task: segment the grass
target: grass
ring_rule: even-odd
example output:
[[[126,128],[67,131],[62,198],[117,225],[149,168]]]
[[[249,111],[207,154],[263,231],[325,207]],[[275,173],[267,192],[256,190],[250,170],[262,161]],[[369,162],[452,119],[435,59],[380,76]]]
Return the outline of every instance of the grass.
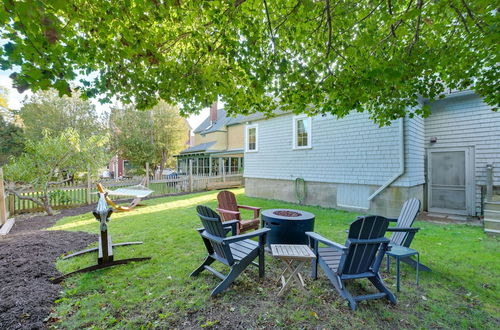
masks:
[[[147,200],[147,206],[129,213],[114,214],[109,226],[115,242],[143,240],[143,245],[115,248],[115,259],[150,255],[153,260],[116,267],[75,276],[65,281],[64,290],[51,316],[56,322],[51,326],[61,328],[209,328],[214,327],[237,328],[268,328],[273,327],[300,328],[495,328],[500,327],[500,286],[499,239],[484,235],[482,228],[465,225],[416,222],[421,229],[412,246],[420,251],[422,262],[434,269],[432,273],[421,272],[420,286],[415,286],[415,271],[406,265],[402,265],[402,291],[396,294],[399,303],[393,307],[383,299],[361,303],[357,311],[352,313],[345,300],[341,299],[322,273],[317,281],[307,280],[310,295],[306,296],[294,288],[283,298],[276,297],[279,287],[276,280],[283,266],[271,257],[266,255],[266,278],[259,282],[256,266],[244,272],[229,290],[215,298],[210,298],[210,292],[220,280],[206,272],[195,278],[189,278],[189,274],[201,263],[207,252],[195,229],[201,225],[195,213],[195,205],[202,204],[215,207],[216,191],[196,194]],[[309,211],[316,215],[315,231],[338,242],[345,242],[345,230],[357,214],[327,208],[299,206],[283,202],[244,197],[244,190],[235,190],[240,203],[264,208],[291,207]],[[90,214],[63,218],[51,230],[98,232],[98,224]],[[91,254],[57,262],[58,268],[63,274],[95,263],[96,254]],[[354,291],[371,290],[367,282],[359,280],[351,285]],[[383,274],[388,285],[395,292],[394,269],[391,274]]]

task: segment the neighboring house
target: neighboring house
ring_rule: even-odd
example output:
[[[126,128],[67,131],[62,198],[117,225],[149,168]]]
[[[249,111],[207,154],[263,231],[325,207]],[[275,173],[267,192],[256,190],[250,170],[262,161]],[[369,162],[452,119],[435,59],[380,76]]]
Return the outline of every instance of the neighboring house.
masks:
[[[215,102],[210,109],[210,115],[194,130],[193,145],[177,154],[177,168],[180,173],[188,173],[190,160],[192,163],[192,168],[193,174],[200,175],[218,174],[224,172],[228,174],[241,172],[243,168],[244,147],[244,128],[245,116],[239,115],[235,117],[227,117],[224,109],[218,109]]]
[[[424,202],[424,209],[431,212],[471,216],[481,215],[483,210],[484,188],[486,181],[486,165],[493,165],[493,184],[500,189],[500,112],[495,112],[471,91],[449,93],[444,99],[431,103],[431,114],[425,119],[418,116],[393,121],[391,126],[380,127],[372,122],[367,113],[352,113],[342,119],[337,119],[331,115],[310,117],[285,114],[267,120],[261,117],[246,121],[245,160],[245,192],[249,196],[297,202],[296,178],[305,179],[306,193],[305,204],[331,207],[392,216],[396,216],[405,200],[415,196]]]

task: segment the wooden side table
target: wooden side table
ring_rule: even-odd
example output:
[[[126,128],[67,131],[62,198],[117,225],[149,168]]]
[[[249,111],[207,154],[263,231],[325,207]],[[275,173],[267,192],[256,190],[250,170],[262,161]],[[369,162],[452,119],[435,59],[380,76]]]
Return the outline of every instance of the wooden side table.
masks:
[[[271,252],[273,256],[281,260],[286,266],[280,277],[282,283],[282,287],[277,296],[281,296],[293,281],[295,281],[301,290],[306,293],[304,281],[300,273],[301,269],[306,262],[315,259],[316,257],[313,251],[306,245],[278,244],[271,244]],[[284,278],[288,272],[288,278]]]
[[[417,259],[416,268],[416,284],[419,285],[419,264],[420,266],[419,252],[413,249],[407,247],[399,246],[391,246],[390,250],[386,252],[387,258],[387,272],[390,272],[390,257],[394,257],[396,260],[396,268],[397,290],[399,293],[400,289],[400,260],[411,256],[416,255]]]

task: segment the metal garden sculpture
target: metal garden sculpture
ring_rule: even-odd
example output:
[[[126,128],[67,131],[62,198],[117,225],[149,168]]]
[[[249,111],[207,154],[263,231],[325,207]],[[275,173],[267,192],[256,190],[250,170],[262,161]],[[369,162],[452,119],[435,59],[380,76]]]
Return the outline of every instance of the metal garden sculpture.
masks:
[[[106,194],[98,192],[99,200],[95,210],[93,212],[94,217],[95,215],[96,220],[100,222],[100,238],[98,247],[84,250],[62,257],[66,259],[91,252],[98,251],[98,257],[97,264],[63,275],[52,280],[53,283],[59,283],[69,276],[79,273],[83,273],[131,262],[148,260],[152,257],[140,257],[114,260],[113,249],[114,246],[120,246],[141,244],[144,243],[140,241],[132,242],[128,242],[113,244],[112,241],[111,236],[108,231],[108,222],[111,220],[110,217],[113,212],[112,208],[107,205],[106,198]]]

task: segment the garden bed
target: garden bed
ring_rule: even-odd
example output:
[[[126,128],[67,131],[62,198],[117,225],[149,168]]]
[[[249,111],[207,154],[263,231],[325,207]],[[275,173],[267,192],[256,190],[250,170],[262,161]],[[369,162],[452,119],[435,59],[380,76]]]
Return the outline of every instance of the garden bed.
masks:
[[[27,215],[17,216],[15,226],[7,236],[0,240],[0,267],[1,271],[0,290],[0,328],[4,329],[15,328],[22,328],[29,329],[42,327],[53,305],[54,300],[59,296],[62,287],[51,283],[50,279],[60,274],[55,267],[55,260],[62,254],[68,251],[84,248],[96,240],[96,236],[87,232],[49,231],[43,230],[51,226],[61,218],[90,212],[94,206],[86,206],[72,209],[66,209],[56,216],[36,215]]]

